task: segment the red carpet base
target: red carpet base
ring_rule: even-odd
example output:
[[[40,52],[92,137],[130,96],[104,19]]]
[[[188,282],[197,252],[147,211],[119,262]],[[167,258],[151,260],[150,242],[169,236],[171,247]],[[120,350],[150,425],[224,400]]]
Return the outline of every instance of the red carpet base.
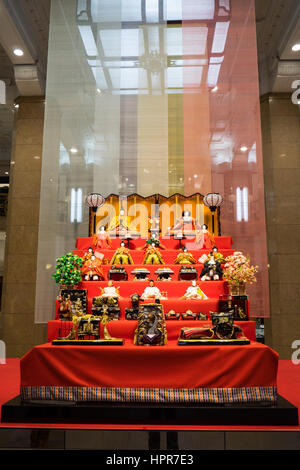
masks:
[[[251,430],[263,431],[261,430],[276,431],[300,431],[300,426],[167,426],[147,425],[147,423],[140,425],[105,425],[101,424],[97,425],[75,424],[68,424],[26,423],[0,423],[0,428],[29,428],[74,429],[128,429],[151,430],[206,430],[210,431],[219,430],[235,431],[239,430],[244,431]],[[280,359],[278,373],[278,393],[300,409],[300,365],[295,365],[290,361]],[[19,366],[20,359],[8,359],[5,365],[0,364],[0,405],[1,405],[19,394],[20,381]]]

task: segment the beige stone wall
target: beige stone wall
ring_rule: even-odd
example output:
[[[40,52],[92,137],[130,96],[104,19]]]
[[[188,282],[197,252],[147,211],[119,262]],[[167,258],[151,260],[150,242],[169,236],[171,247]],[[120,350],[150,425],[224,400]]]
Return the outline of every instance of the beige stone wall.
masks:
[[[34,345],[44,341],[46,329],[44,325],[34,325],[34,315],[38,229],[42,150],[44,115],[44,100],[39,97],[23,97],[18,100],[19,108],[16,113],[14,131],[8,207],[6,249],[5,250],[4,278],[0,324],[0,338],[6,342],[7,352],[7,357],[15,357],[23,355]]]
[[[268,251],[270,268],[270,286],[271,318],[265,322],[266,343],[279,352],[281,359],[290,359],[292,353],[291,344],[296,339],[300,339],[300,196],[300,123],[298,106],[294,105],[291,100],[291,94],[270,94],[261,98],[261,110],[264,170],[266,203]]]

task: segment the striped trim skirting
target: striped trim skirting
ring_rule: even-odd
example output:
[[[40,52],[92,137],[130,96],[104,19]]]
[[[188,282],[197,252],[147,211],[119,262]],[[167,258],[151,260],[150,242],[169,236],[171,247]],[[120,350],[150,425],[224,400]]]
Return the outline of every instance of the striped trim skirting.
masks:
[[[20,393],[22,400],[47,400],[80,402],[89,401],[114,402],[173,403],[242,403],[265,402],[275,402],[277,399],[277,388],[272,386],[268,387],[219,388],[178,389],[148,388],[116,388],[94,387],[79,387],[47,386],[23,386]]]

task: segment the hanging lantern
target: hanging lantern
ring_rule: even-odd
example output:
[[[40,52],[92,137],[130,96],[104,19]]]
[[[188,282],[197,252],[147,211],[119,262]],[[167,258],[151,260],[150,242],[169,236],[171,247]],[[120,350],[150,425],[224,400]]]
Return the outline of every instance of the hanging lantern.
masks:
[[[86,201],[85,201],[88,207],[89,206],[93,211],[94,212],[96,212],[98,208],[103,206],[105,203],[105,199],[101,194],[97,193],[92,193],[86,197]]]
[[[206,206],[210,208],[211,212],[215,212],[217,208],[221,205],[223,201],[223,197],[218,193],[209,193],[204,196],[203,201]]]
[[[105,204],[105,199],[101,194],[97,193],[93,193],[89,195],[88,195],[85,200],[86,204],[90,209],[90,219],[93,212],[93,222],[91,227],[91,222],[90,225],[89,233],[90,237],[91,235],[96,233],[96,217],[97,209],[101,207]]]
[[[203,201],[206,206],[210,209],[212,216],[212,231],[214,235],[215,227],[214,218],[214,214],[218,207],[220,207],[223,201],[223,197],[218,193],[208,193],[203,197]],[[220,226],[219,229],[220,231]]]

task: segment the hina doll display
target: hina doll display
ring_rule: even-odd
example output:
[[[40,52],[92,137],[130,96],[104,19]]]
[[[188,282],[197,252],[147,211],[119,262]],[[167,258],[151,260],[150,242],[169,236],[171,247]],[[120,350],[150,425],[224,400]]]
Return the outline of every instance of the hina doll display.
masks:
[[[185,246],[182,250],[182,253],[179,253],[176,258],[174,263],[177,264],[196,264],[196,260],[190,252],[189,253],[187,249]]]
[[[113,265],[120,264],[127,264],[131,265],[134,264],[132,257],[131,257],[129,249],[126,248],[125,243],[123,240],[120,244],[120,246],[115,252],[111,260],[111,264]]]
[[[98,230],[93,239],[93,245],[96,251],[98,249],[102,250],[107,249],[111,249],[112,247],[112,243],[109,235],[105,230],[105,226],[101,226],[99,232]]]
[[[104,275],[101,266],[102,265],[101,261],[96,258],[94,254],[92,256],[85,261],[82,267],[82,273],[84,280],[89,281],[103,281],[104,279]]]
[[[200,230],[196,230],[195,244],[197,249],[208,249],[206,250],[212,251],[212,250],[215,245],[215,240],[213,235],[208,231],[208,227],[206,224],[202,224]]]
[[[147,246],[146,252],[142,264],[147,264],[145,265],[152,264],[164,264],[164,262],[161,254],[158,248],[156,243],[152,242],[151,244]]]
[[[200,274],[200,277],[201,281],[206,281],[221,280],[223,275],[223,271],[222,271],[220,263],[215,259],[213,251],[212,253],[211,251],[206,262],[205,260],[204,266]]]
[[[191,300],[208,299],[208,298],[197,284],[195,279],[192,281],[192,285],[187,288],[186,292],[182,298],[182,299]]]

